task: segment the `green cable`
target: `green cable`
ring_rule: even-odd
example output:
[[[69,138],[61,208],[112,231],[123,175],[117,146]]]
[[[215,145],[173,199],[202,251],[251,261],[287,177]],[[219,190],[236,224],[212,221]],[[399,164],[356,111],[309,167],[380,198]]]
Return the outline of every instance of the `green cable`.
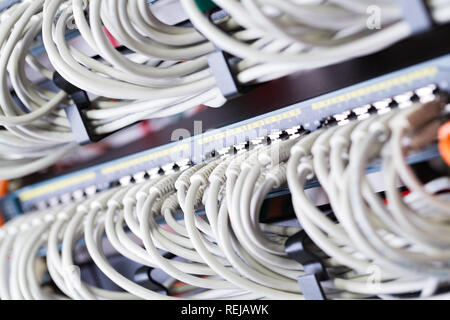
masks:
[[[199,9],[204,12],[205,11],[209,10],[217,6],[216,5],[212,0],[195,0],[196,3]]]

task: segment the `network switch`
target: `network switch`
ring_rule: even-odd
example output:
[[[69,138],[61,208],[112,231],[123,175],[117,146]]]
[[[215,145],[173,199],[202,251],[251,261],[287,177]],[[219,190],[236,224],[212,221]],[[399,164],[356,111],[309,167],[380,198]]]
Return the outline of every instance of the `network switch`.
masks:
[[[311,99],[253,118],[218,129],[195,135],[172,143],[108,162],[83,170],[28,186],[13,193],[0,201],[0,208],[6,217],[11,218],[23,212],[55,205],[105,190],[116,184],[125,183],[130,180],[137,181],[153,176],[185,167],[193,163],[199,163],[211,155],[235,152],[236,148],[248,148],[248,144],[259,143],[268,138],[275,140],[279,139],[284,135],[292,135],[304,130],[313,131],[330,121],[342,124],[353,118],[362,119],[372,113],[382,113],[393,107],[400,107],[404,104],[409,104],[412,98],[425,100],[439,90],[447,92],[450,81],[450,56],[447,55],[395,72]],[[436,152],[430,152],[427,156],[436,156]]]

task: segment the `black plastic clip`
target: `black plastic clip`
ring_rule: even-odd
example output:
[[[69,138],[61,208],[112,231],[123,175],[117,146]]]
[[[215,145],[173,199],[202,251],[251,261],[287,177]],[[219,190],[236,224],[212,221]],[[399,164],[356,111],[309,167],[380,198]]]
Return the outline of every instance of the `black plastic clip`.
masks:
[[[145,266],[142,266],[135,271],[134,277],[134,281],[138,284],[144,287],[149,290],[157,292],[162,293],[168,294],[168,290],[160,283],[153,279],[151,273],[153,270],[153,268]]]
[[[220,90],[223,96],[228,100],[238,97],[251,91],[254,89],[258,88],[259,84],[247,84],[244,86],[239,83],[235,75],[232,70],[233,60],[238,61],[238,59],[232,55],[217,48],[216,47],[216,51],[208,55],[208,64],[211,70],[216,81],[216,84]]]
[[[297,281],[306,300],[326,300],[326,297],[320,282],[328,280],[329,276],[323,263],[321,258],[311,252],[307,245],[313,244],[304,230],[303,230],[291,236],[285,243],[285,250],[289,257],[303,265],[306,274],[302,276],[298,277]]]
[[[233,73],[230,66],[229,61],[230,55],[220,50],[218,50],[208,55],[208,62],[210,69],[215,77],[216,83],[222,94],[226,99],[231,99],[236,97],[241,94],[241,89],[237,82]]]
[[[164,294],[169,295],[169,291],[164,285],[157,281],[153,278],[151,273],[156,268],[146,266],[142,266],[135,271],[134,277],[134,281],[140,285],[150,290]],[[177,256],[167,251],[163,256],[166,259],[172,259]]]
[[[91,103],[86,91],[83,90],[75,86],[69,82],[57,72],[54,72],[53,77],[53,81],[56,86],[67,93],[74,103],[73,105],[67,106],[64,109],[71,126],[72,131],[75,136],[76,140],[80,145],[84,145],[99,141],[107,135],[98,135],[94,132],[94,128],[90,124],[83,111],[91,108]]]
[[[224,51],[217,47],[215,51],[207,56],[209,68],[210,68],[216,81],[216,84],[224,97],[228,100],[235,98],[250,91],[256,87],[256,85],[247,85],[243,86],[239,84],[235,75],[232,70],[233,63],[240,60],[231,54]],[[215,6],[203,11],[210,21],[215,24],[215,22],[229,15],[227,12],[218,7]],[[220,24],[215,26],[220,27]]]

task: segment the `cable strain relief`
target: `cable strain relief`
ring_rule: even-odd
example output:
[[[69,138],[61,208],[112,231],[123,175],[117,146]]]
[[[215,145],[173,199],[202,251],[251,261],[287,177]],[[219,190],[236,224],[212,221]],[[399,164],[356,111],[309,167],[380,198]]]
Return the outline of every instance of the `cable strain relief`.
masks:
[[[297,144],[298,140],[296,137],[295,139],[291,139],[280,142],[279,146],[280,150],[278,159],[277,160],[276,164],[281,163],[282,163],[288,160],[291,154],[291,150],[293,146]],[[272,164],[275,165],[275,163]]]
[[[293,146],[290,151],[291,156],[298,156],[302,157],[306,155],[305,149],[303,147],[299,141],[298,143]]]
[[[201,164],[196,165],[189,168],[181,173],[177,180],[176,180],[174,185],[176,190],[184,189],[185,190],[189,188],[190,182],[190,178],[200,169],[205,165],[205,163],[201,163]]]
[[[89,212],[89,208],[87,204],[83,203],[81,203],[77,206],[76,211],[78,213],[82,213],[87,214]]]
[[[137,193],[135,197],[128,196],[124,197],[124,199],[122,201],[123,205],[129,205],[133,206],[136,205],[137,201],[136,200]]]
[[[60,212],[56,215],[57,219],[61,220],[66,221],[69,219],[69,214],[65,211],[61,211],[63,212]]]
[[[349,139],[342,135],[338,134],[335,134],[330,140],[330,146],[340,146],[345,147],[350,145],[350,143]]]
[[[314,174],[314,170],[312,165],[310,161],[301,161],[297,168],[297,171],[304,170],[310,171],[309,172],[309,174]]]
[[[317,155],[321,153],[323,154],[327,154],[329,151],[329,144],[319,143],[317,143],[318,141],[315,142],[311,149],[311,154],[313,155]]]
[[[149,196],[149,192],[143,191],[141,190],[137,192],[136,195],[136,199],[139,200],[141,198],[145,198]],[[151,188],[150,189],[151,191]]]
[[[367,132],[366,127],[360,128],[361,127],[357,127],[351,134],[351,142],[354,143],[367,136]]]
[[[164,190],[167,190],[168,188],[168,187],[164,185],[160,185],[161,189],[155,186],[153,186],[149,189],[149,193],[147,194],[156,194],[158,196],[162,196],[164,194]]]
[[[373,122],[369,127],[369,132],[374,134],[378,136],[380,141],[381,142],[385,141],[389,136],[390,134],[390,130],[388,126],[385,123],[381,122]]]
[[[179,207],[178,198],[176,193],[174,193],[172,194],[166,198],[164,200],[161,207],[161,212],[169,211],[172,212],[176,211]]]
[[[56,217],[55,218],[55,214],[49,213],[44,215],[44,219],[42,219],[46,222],[51,222],[55,221]]]
[[[214,161],[210,163],[209,163],[194,174],[190,179],[191,183],[195,180],[200,180],[202,185],[207,185],[208,183],[208,179],[211,174],[214,170],[219,164],[219,161]]]
[[[117,209],[122,208],[122,203],[117,200],[118,199],[112,198],[107,201],[107,206],[108,208]]]
[[[31,226],[27,223],[22,223],[19,227],[19,231],[22,232],[23,232],[27,231],[30,227]]]
[[[13,227],[8,227],[7,231],[8,235],[14,236],[15,235],[19,232],[19,228],[15,227],[17,226],[11,226]]]
[[[162,197],[157,199],[154,203],[151,209],[152,213],[155,214],[159,214],[157,213],[161,212],[162,206],[165,200],[168,196],[169,195],[166,195]]]
[[[209,177],[210,184],[211,182],[217,181],[220,183],[225,183],[226,179],[226,171],[228,167],[231,162],[231,160],[227,159],[219,164],[214,170]]]
[[[90,209],[93,210],[99,210],[99,211],[103,210],[104,206],[104,203],[101,201],[97,199],[93,201],[90,205]]]
[[[203,185],[207,184],[207,180],[204,176],[200,175],[196,175],[198,174],[194,175],[190,178],[191,185],[192,184],[196,182],[198,182],[201,184],[199,185]]]
[[[175,184],[180,175],[180,173],[176,173],[166,177],[162,180],[160,181],[150,188],[150,193],[155,193],[160,196],[171,192],[176,190],[175,188]]]
[[[275,183],[275,187],[278,188],[286,182],[286,178],[287,164],[285,163],[280,164],[280,165],[273,168],[267,173],[266,178],[268,179],[272,179]]]
[[[240,171],[246,170],[250,170],[254,168],[255,166],[259,166],[259,162],[257,157],[253,156],[249,158],[248,161],[243,161],[240,165]]]
[[[245,158],[244,156],[240,156],[232,160],[230,164],[227,169],[225,174],[227,178],[230,178],[234,176],[237,177],[239,174],[241,170],[241,164],[245,159],[248,155],[245,155]]]
[[[41,218],[37,217],[36,217],[32,219],[31,223],[33,226],[37,226],[41,225],[43,221],[42,220]]]

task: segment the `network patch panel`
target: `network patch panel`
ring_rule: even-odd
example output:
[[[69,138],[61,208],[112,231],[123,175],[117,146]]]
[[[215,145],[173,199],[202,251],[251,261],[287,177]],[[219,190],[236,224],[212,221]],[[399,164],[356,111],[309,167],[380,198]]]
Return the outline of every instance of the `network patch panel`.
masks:
[[[116,184],[124,184],[130,181],[141,181],[147,177],[162,174],[200,162],[209,157],[238,151],[249,147],[249,144],[257,144],[268,138],[274,140],[299,133],[304,130],[313,131],[322,126],[333,123],[344,124],[348,121],[357,118],[362,119],[373,113],[381,114],[393,107],[401,107],[415,99],[425,100],[438,91],[445,92],[449,90],[450,76],[450,54],[420,64],[351,86],[256,117],[218,129],[195,135],[181,140],[72,173],[25,187],[10,194],[0,202],[1,211],[8,218],[32,210],[69,202],[111,187]],[[420,156],[416,156],[416,161],[437,156],[437,149],[433,149]]]
[[[200,305],[211,299],[267,300],[402,299],[450,299],[450,216],[450,43],[450,0],[282,0],[0,0],[0,149],[0,300],[162,300],[193,299]],[[192,310],[190,305],[181,309],[170,306],[168,312],[183,316]]]

